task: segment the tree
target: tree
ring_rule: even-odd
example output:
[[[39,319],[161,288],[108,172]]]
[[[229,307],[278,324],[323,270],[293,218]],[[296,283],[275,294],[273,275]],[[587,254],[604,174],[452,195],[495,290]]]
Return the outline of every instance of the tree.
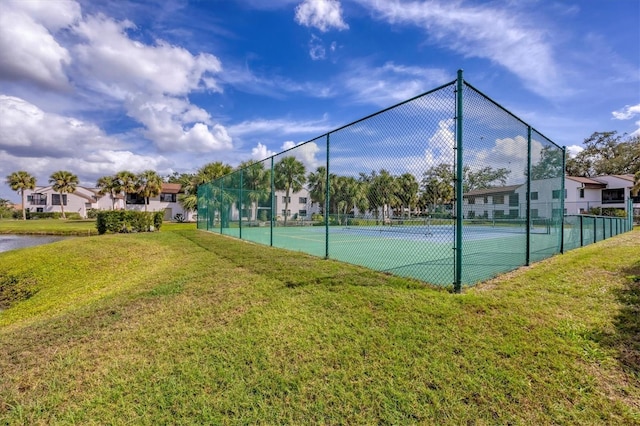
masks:
[[[104,176],[97,179],[96,187],[100,190],[97,192],[101,195],[109,194],[112,204],[112,210],[115,210],[115,202],[117,195],[121,192],[119,181],[113,176]]]
[[[306,181],[305,171],[305,165],[292,156],[288,156],[281,159],[278,163],[274,165],[274,183],[276,189],[285,191],[285,204],[284,225],[286,226],[289,201],[291,191],[295,192],[299,192]]]
[[[186,182],[179,182],[183,185],[184,193],[179,196],[178,200],[185,210],[192,211],[196,210],[198,205],[198,201],[197,197],[198,189],[202,184],[210,182],[232,172],[233,168],[229,165],[219,162],[218,162],[204,164],[195,174],[191,175],[191,179]]]
[[[487,166],[479,170],[473,171],[466,167],[463,168],[463,192],[468,192],[473,190],[490,188],[496,185],[497,182],[501,186],[505,186],[508,176],[512,172],[505,168],[494,169],[489,166]]]
[[[319,205],[321,214],[324,215],[325,210],[326,198],[326,184],[327,174],[326,167],[320,165],[316,170],[316,171],[309,174],[307,179],[310,197],[312,202],[317,202]]]
[[[124,202],[124,208],[126,211],[126,200],[128,194],[132,194],[137,192],[136,185],[136,175],[129,171],[119,171],[115,176],[117,182],[118,193],[122,193]]]
[[[409,218],[413,207],[414,209],[418,201],[418,196],[419,184],[413,174],[409,173],[406,173],[397,178],[397,190],[396,197],[404,214],[404,207],[407,207]]]
[[[567,160],[567,175],[589,177],[602,175],[625,174],[634,174],[640,170],[640,136],[618,135],[616,131],[595,132],[583,142],[585,149],[574,157]]]
[[[12,216],[13,207],[10,201],[6,199],[0,198],[0,218],[8,218]]]
[[[162,190],[162,179],[154,170],[146,170],[136,176],[135,186],[137,190],[136,192],[144,198],[145,204],[145,212],[147,212],[150,198],[158,196]]]
[[[427,207],[431,206],[430,211],[436,211],[439,206],[451,203],[454,197],[454,186],[455,177],[452,165],[442,163],[429,169],[423,174],[423,178],[421,182],[422,188],[421,203]]]
[[[25,207],[26,203],[25,194],[25,190],[33,190],[36,185],[36,178],[32,176],[32,175],[25,171],[18,171],[14,172],[6,177],[6,183],[10,186],[12,190],[20,193],[22,200],[22,212],[23,220],[26,220],[26,212]]]
[[[331,195],[332,205],[334,206],[334,210],[338,215],[340,221],[340,215],[345,216],[356,208],[360,211],[366,211],[368,208],[368,201],[365,186],[353,177],[349,176],[335,176],[331,181],[331,186],[333,190],[333,195]]]
[[[255,220],[257,220],[257,208],[259,202],[269,199],[270,189],[270,174],[265,168],[263,162],[258,162],[250,160],[242,163],[237,167],[241,170],[242,176],[242,192],[243,196],[238,207],[242,215],[242,209],[245,202],[250,203],[252,212],[255,212]],[[249,219],[254,220],[251,216]]]
[[[539,180],[555,178],[561,178],[563,171],[562,167],[563,163],[563,156],[564,154],[562,150],[556,147],[550,146],[544,146],[540,152],[540,159],[536,163],[531,165],[531,180]]]
[[[634,181],[634,185],[631,190],[632,195],[635,197],[640,193],[640,170],[635,173]]]
[[[77,175],[65,170],[60,170],[52,173],[49,179],[49,183],[52,185],[52,189],[60,194],[60,205],[63,219],[67,219],[64,211],[65,199],[65,195],[70,193],[74,193],[79,182]]]
[[[382,221],[385,222],[385,210],[397,202],[396,194],[397,192],[397,183],[393,175],[392,175],[386,170],[383,169],[372,179],[369,191],[370,191],[370,199],[375,199],[375,207],[382,207]],[[388,213],[387,216],[391,216]]]

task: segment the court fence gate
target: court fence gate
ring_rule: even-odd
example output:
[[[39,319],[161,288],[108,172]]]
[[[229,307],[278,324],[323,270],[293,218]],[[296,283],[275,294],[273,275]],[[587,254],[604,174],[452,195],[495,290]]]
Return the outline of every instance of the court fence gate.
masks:
[[[565,150],[464,80],[460,70],[456,80],[293,147],[263,160],[244,163],[236,171],[198,187],[198,228],[262,244],[339,260],[443,286],[451,286],[458,292],[463,287],[574,248],[628,231],[633,227],[629,218],[565,217],[564,197]]]

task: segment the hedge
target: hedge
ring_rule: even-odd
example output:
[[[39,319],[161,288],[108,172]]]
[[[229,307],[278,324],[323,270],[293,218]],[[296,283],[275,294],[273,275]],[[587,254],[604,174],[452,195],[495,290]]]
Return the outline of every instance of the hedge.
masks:
[[[96,226],[99,234],[101,235],[107,232],[116,233],[143,232],[151,232],[160,229],[164,216],[164,211],[149,212],[145,212],[121,210],[115,210],[113,211],[102,211],[98,212],[96,220]]]

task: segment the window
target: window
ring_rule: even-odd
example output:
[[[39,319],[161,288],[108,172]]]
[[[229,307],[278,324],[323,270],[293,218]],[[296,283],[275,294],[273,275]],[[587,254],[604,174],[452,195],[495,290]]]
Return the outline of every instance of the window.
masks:
[[[509,196],[509,206],[511,207],[515,207],[519,206],[519,194],[513,194]]]
[[[306,204],[307,202],[307,197],[299,197],[299,203],[302,204]]]
[[[136,193],[132,194],[128,193],[126,197],[126,204],[145,204],[145,198],[139,194]]]
[[[539,217],[539,213],[538,209],[531,209],[531,218],[535,219]]]
[[[44,212],[44,208],[40,207],[39,206],[36,210],[36,212],[40,213]]]
[[[517,209],[510,209],[509,212],[509,218],[516,219],[514,218],[518,218],[519,210]]]
[[[580,199],[584,198],[584,188],[580,188],[579,191],[579,198],[582,198]]]
[[[282,216],[285,217],[289,217],[291,215],[290,210],[286,210],[286,212],[283,208],[282,212]]]
[[[505,218],[504,211],[500,210],[496,210],[494,213],[494,218]]]
[[[33,193],[32,195],[28,195],[27,198],[27,202],[30,202],[31,205],[46,205],[46,196],[45,194],[37,193]]]
[[[475,204],[475,197],[468,197],[468,204]]]
[[[290,203],[291,201],[291,197],[282,196],[282,202],[285,203]]]
[[[306,209],[304,210],[299,210],[298,212],[298,216],[301,217],[306,217],[307,215],[307,211]]]
[[[561,190],[553,190],[552,193],[552,198],[554,199],[558,199],[560,198]],[[567,196],[567,189],[565,189],[564,192],[564,197],[566,200]]]
[[[484,199],[484,204],[488,204],[488,196],[485,196]]]
[[[504,195],[494,195],[493,198],[493,203],[494,205],[499,204],[504,204]]]
[[[474,219],[475,217],[475,212],[473,211],[469,211],[468,214],[468,219]]]
[[[61,195],[62,195],[62,201],[63,205],[67,206],[67,194],[56,194],[52,194],[52,205],[61,205],[60,199]]]
[[[625,189],[621,188],[616,189],[602,189],[602,204],[609,204],[624,203],[624,190]]]
[[[533,200],[538,200],[538,192],[531,192],[530,196],[530,200],[535,201]]]
[[[176,202],[176,194],[170,193],[161,193],[160,196],[160,201],[163,202]]]

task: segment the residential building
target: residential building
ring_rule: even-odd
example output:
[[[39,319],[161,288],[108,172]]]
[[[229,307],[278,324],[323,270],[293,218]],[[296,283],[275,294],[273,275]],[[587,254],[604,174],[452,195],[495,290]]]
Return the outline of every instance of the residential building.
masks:
[[[145,211],[144,199],[136,194],[127,194],[126,200],[122,195],[117,195],[112,202],[111,195],[100,195],[98,189],[81,186],[77,186],[75,192],[66,194],[61,194],[53,190],[51,186],[45,186],[25,191],[26,199],[26,208],[32,212],[61,212],[61,204],[64,205],[65,213],[78,213],[81,217],[86,218],[90,209],[102,210],[123,209]],[[148,211],[157,211],[164,210],[164,220],[174,220],[179,213],[186,220],[194,220],[195,212],[185,211],[178,201],[178,195],[181,191],[181,184],[175,184],[163,183],[160,195],[149,199]]]
[[[558,178],[535,180],[531,182],[531,194],[530,205],[532,218],[546,218],[557,217],[560,213],[561,197],[564,197],[564,214],[586,214],[594,208],[611,208],[626,211],[626,200],[633,199],[633,216],[640,216],[640,195],[632,198],[631,191],[634,181],[634,175],[627,175],[611,175],[589,178],[566,176],[564,184],[564,194],[561,193],[561,183]],[[463,209],[465,218],[526,218],[525,204],[527,187],[524,183],[519,185],[503,186],[470,191],[463,195]]]

